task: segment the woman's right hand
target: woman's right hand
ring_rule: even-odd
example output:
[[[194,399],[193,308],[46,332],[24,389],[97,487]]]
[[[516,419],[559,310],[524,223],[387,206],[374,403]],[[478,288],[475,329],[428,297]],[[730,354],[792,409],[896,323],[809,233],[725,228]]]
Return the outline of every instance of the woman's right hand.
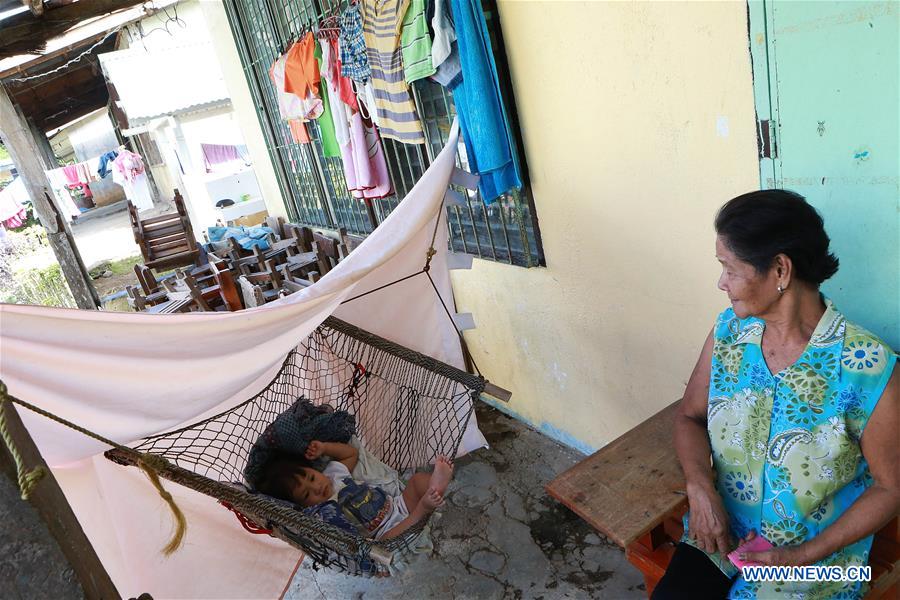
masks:
[[[690,508],[689,533],[698,548],[709,553],[720,552],[723,556],[733,550],[735,546],[730,534],[729,519],[721,498],[711,482],[699,484],[687,483],[687,492]]]

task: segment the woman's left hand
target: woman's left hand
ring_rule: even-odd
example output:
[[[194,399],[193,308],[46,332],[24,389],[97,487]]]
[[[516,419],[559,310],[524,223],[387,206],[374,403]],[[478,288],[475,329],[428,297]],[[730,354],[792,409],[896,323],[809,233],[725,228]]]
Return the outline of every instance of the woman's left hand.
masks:
[[[757,552],[748,551],[740,553],[740,559],[749,563],[757,564],[765,566],[805,566],[814,562],[809,559],[805,544],[801,544],[797,545],[774,547],[768,550]],[[757,536],[752,530],[741,542],[741,544],[748,542]]]

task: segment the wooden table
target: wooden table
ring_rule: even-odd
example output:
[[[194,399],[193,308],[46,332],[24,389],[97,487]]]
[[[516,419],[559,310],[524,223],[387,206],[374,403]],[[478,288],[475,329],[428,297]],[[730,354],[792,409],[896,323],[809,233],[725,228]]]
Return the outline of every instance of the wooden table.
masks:
[[[648,597],[665,572],[678,541],[683,535],[682,518],[688,507],[683,476],[674,448],[672,435],[678,400],[589,457],[563,473],[546,486],[547,493],[568,507],[609,538],[625,549],[627,559],[643,573]],[[873,578],[867,598],[900,598],[900,524],[896,517],[876,534],[870,556]]]
[[[553,480],[546,488],[549,495],[561,502],[610,539],[624,548],[659,524],[659,516],[669,513],[685,501],[685,484],[672,441],[674,417],[678,401],[664,409]]]

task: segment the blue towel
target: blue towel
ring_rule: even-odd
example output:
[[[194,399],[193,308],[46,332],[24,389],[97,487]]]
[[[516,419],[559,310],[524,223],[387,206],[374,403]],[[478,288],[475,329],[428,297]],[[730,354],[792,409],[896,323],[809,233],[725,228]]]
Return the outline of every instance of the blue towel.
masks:
[[[481,175],[479,186],[484,202],[491,203],[511,188],[520,188],[522,184],[517,156],[514,150],[508,120],[502,100],[492,49],[480,0],[450,0],[456,31],[460,62],[462,69],[462,80],[451,88],[471,169]]]
[[[271,228],[263,226],[258,226],[246,227],[240,226],[238,227],[208,227],[207,232],[210,242],[218,242],[228,238],[235,238],[238,244],[245,250],[250,250],[258,246],[261,250],[265,250],[269,249],[269,244],[266,238],[267,234],[275,234]]]

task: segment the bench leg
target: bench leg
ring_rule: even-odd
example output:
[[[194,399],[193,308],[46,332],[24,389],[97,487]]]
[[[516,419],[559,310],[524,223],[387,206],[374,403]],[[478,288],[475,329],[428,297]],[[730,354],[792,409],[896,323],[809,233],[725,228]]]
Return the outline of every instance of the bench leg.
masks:
[[[626,557],[630,563],[636,567],[643,574],[648,599],[664,574],[674,552],[675,545],[671,542],[671,537],[665,532],[665,524],[659,524],[649,532],[637,539],[626,548]]]

